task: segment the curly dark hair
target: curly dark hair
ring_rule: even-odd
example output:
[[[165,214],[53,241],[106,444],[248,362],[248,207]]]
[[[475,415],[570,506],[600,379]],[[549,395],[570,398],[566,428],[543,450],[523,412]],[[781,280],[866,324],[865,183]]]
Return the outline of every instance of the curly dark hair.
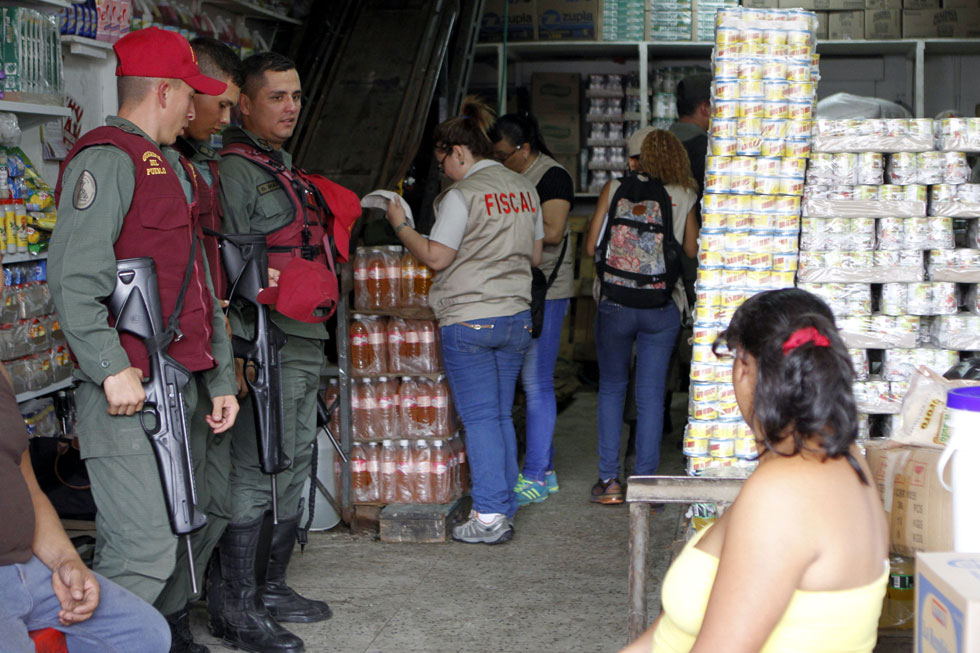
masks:
[[[756,434],[757,441],[776,455],[774,445],[792,436],[794,443],[793,456],[807,448],[806,439],[818,437],[827,458],[846,458],[863,484],[868,484],[868,480],[849,450],[857,438],[858,425],[856,405],[852,390],[854,373],[851,359],[835,325],[833,314],[827,304],[814,295],[799,289],[784,289],[764,292],[749,298],[735,313],[730,324],[714,344],[716,351],[723,340],[737,356],[743,352],[751,354],[758,364],[751,422],[762,431]],[[794,332],[811,326],[829,341],[828,347],[808,341],[784,353],[783,346]]]

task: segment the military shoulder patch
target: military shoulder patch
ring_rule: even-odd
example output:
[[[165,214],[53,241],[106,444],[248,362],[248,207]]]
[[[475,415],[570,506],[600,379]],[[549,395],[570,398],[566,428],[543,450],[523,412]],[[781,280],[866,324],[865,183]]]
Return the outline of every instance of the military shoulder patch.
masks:
[[[94,176],[89,170],[84,170],[79,177],[76,183],[73,193],[73,207],[77,210],[86,210],[94,203],[97,193],[97,184]]]
[[[256,188],[259,195],[264,195],[274,191],[281,188],[281,187],[278,181],[273,180],[259,185]]]

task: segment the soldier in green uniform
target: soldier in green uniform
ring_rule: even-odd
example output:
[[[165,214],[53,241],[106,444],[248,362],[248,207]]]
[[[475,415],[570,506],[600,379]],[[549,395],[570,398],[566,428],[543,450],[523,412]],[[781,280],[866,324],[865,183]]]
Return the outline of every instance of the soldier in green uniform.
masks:
[[[220,96],[226,84],[201,74],[188,41],[176,33],[151,28],[132,33],[116,43],[119,115],[107,117],[106,125],[84,135],[66,159],[59,183],[59,222],[51,241],[48,278],[64,332],[78,362],[78,427],[81,452],[86,461],[97,506],[95,569],[160,609],[171,624],[174,651],[207,651],[191,643],[186,608],[192,597],[185,565],[178,566],[178,541],[171,531],[157,464],[139,417],[145,397],[141,382],[148,375],[147,350],[140,341],[111,327],[104,301],[116,284],[116,260],[141,256],[153,257],[157,272],[162,314],[165,319],[180,305],[178,329],[166,352],[193,373],[183,395],[192,451],[200,448],[212,432],[218,437],[233,426],[239,409],[230,341],[202,251],[191,205],[197,174],[170,146],[193,115],[194,91]],[[192,538],[192,545],[200,552],[201,538]]]
[[[269,477],[260,471],[250,399],[244,399],[241,419],[232,432],[232,521],[219,545],[223,583],[223,623],[217,624],[226,641],[263,650],[296,650],[303,643],[277,622],[310,622],[328,619],[332,613],[325,602],[303,598],[286,585],[286,569],[295,545],[301,510],[303,483],[309,475],[316,429],[316,397],[325,360],[324,343],[329,334],[320,318],[293,319],[273,309],[272,320],[285,332],[287,341],[280,353],[284,420],[283,431],[286,455],[293,461],[291,467],[278,475],[278,523],[272,529],[271,546],[264,543],[272,500]],[[226,129],[220,167],[224,232],[265,234],[270,248],[270,283],[275,283],[291,258],[300,257],[325,264],[322,242],[324,211],[313,199],[315,193],[282,145],[292,135],[301,104],[301,83],[293,61],[274,53],[261,53],[244,60],[244,83],[239,103],[243,126]],[[232,301],[229,316],[234,333],[251,335],[254,322]],[[259,569],[257,581],[248,570]]]

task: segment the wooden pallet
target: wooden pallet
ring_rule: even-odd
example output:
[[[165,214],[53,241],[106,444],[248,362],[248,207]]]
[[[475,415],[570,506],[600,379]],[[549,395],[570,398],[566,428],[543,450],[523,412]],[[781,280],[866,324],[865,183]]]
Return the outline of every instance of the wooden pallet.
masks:
[[[453,526],[465,519],[472,505],[470,496],[465,496],[449,504],[418,505],[396,504],[389,504],[380,511],[379,531],[381,542],[437,543],[449,541]]]

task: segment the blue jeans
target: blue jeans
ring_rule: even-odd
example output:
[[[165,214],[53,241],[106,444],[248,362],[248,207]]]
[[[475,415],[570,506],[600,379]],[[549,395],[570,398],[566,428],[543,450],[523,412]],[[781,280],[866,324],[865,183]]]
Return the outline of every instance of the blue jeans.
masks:
[[[446,373],[455,405],[465,428],[465,437],[472,484],[473,508],[482,513],[502,513],[511,518],[516,512],[517,504],[514,489],[518,476],[516,439],[512,416],[512,409],[516,383],[526,351],[530,343],[530,312],[526,311],[517,315],[473,320],[440,328],[441,344]]]
[[[619,477],[619,453],[623,419],[623,410],[629,379],[631,352],[636,341],[636,378],[635,395],[638,413],[637,420],[635,475],[655,475],[659,462],[663,423],[664,398],[667,372],[672,352],[680,327],[680,313],[672,301],[662,307],[640,309],[627,307],[604,299],[598,306],[595,332],[597,357],[599,366],[598,433],[599,471],[600,479]]]
[[[51,572],[36,556],[26,563],[0,566],[0,649],[10,653],[34,653],[35,647],[28,635],[29,631],[54,628],[65,633],[67,646],[71,653],[89,652],[96,653],[166,653],[170,647],[170,629],[162,615],[137,596],[97,574],[100,590],[100,601],[93,615],[87,621],[65,626],[58,621],[59,602],[52,589]]]
[[[546,300],[542,330],[540,336],[532,341],[525,357],[521,375],[521,379],[526,399],[526,452],[522,475],[527,479],[544,482],[546,472],[554,469],[553,461],[554,453],[553,438],[557,412],[554,388],[554,371],[560,344],[561,328],[570,300],[566,299]]]

